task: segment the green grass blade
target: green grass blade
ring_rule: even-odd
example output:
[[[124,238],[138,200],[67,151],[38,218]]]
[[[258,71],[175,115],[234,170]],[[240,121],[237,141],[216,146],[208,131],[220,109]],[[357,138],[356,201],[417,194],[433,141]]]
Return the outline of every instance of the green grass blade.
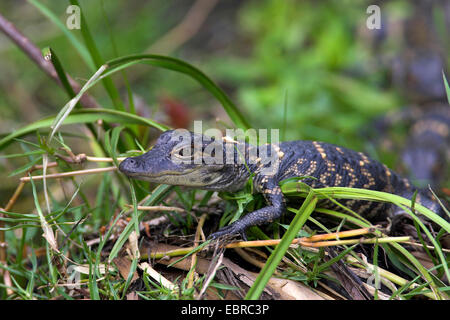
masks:
[[[314,210],[318,199],[317,198],[314,192],[311,188],[310,192],[303,203],[282,239],[272,253],[264,266],[261,270],[254,283],[247,293],[245,300],[254,300],[258,299],[263,291],[265,286],[271,277],[282,258],[283,258],[291,243],[305,223],[310,215]]]
[[[126,123],[151,126],[163,131],[168,130],[167,126],[160,124],[152,120],[125,112],[108,109],[86,109],[73,112],[63,121],[65,125],[71,124],[94,123],[99,120],[102,120],[106,122],[128,124]],[[49,117],[44,119],[40,120],[13,132],[0,140],[0,150],[4,148],[16,138],[32,133],[39,129],[48,128],[52,125],[56,118],[57,117]]]
[[[79,54],[80,56],[91,70],[93,71],[96,69],[94,64],[85,46],[75,37],[73,32],[67,28],[65,24],[61,22],[60,17],[56,16],[50,9],[37,0],[28,0],[29,3],[33,5],[45,16],[53,23],[62,31],[69,41]]]
[[[0,155],[0,159],[6,159],[22,157],[27,157],[33,155],[40,155],[46,152],[43,150],[35,150],[33,151],[18,154]]]
[[[10,173],[9,172],[8,178],[19,174],[24,172],[28,170],[40,161],[42,160],[42,157],[37,157],[29,162],[23,166],[19,168],[14,170]]]
[[[125,128],[122,126],[118,126],[120,127],[115,127],[111,132],[111,139],[110,136],[110,131],[108,131],[105,135],[105,147],[109,154],[113,160],[114,163],[118,168],[119,164],[117,160],[117,152],[116,154],[117,146],[121,131]]]
[[[139,235],[139,217],[137,209],[138,203],[137,205],[137,200],[135,191],[132,180],[130,180],[130,191],[132,199],[133,210],[133,214],[132,219],[135,230],[136,235]]]
[[[445,87],[448,101],[450,105],[450,88],[447,80],[445,75],[443,71],[442,70],[442,74]]]
[[[135,220],[131,220],[124,229],[114,245],[110,253],[108,260],[110,262],[115,258],[129,236],[132,231],[134,230],[135,226]],[[148,205],[155,205],[159,201],[164,198],[173,187],[168,185],[159,185],[152,193],[151,197],[150,197]],[[145,212],[141,212],[138,217],[138,221],[145,213]]]
[[[329,187],[325,188],[320,188],[315,190],[318,198],[321,199],[325,198],[329,196],[336,199],[349,199],[373,201],[389,202],[397,205],[401,205],[410,208],[411,206],[411,200],[397,195],[384,192],[364,189],[344,187]],[[450,223],[429,209],[417,203],[415,205],[415,210],[440,226],[445,230],[450,233]],[[305,197],[308,195],[308,189],[295,182],[290,181],[282,184],[282,191],[287,195]]]
[[[137,55],[131,55],[111,60],[106,62],[110,69],[103,76],[107,76],[118,71],[139,63],[143,63],[179,72],[189,76],[198,82],[214,96],[222,105],[229,116],[236,126],[243,129],[247,129],[251,127],[247,120],[220,87],[219,87],[204,73],[195,67],[181,60],[174,58],[165,56],[148,54],[139,54]]]
[[[104,2],[105,1],[101,0],[102,15],[103,15],[108,31],[110,41],[114,54],[115,57],[119,57],[119,51],[118,51],[113,31],[105,9]],[[122,74],[124,83],[127,90],[128,102],[129,108],[129,112],[136,114],[134,101],[133,96],[133,94],[125,71],[123,71]],[[134,125],[132,129],[137,135],[137,129]]]
[[[72,87],[69,82],[65,72],[56,54],[51,48],[47,47],[47,48],[43,49],[43,55],[49,57],[55,69],[59,79],[60,80],[62,85],[69,97],[69,98],[73,98],[76,95]],[[47,53],[44,52],[47,51]]]
[[[97,68],[99,68],[105,63],[99,51],[91,34],[82,9],[81,11],[80,9],[81,28],[80,30],[85,43],[94,63]],[[120,98],[119,93],[117,89],[114,85],[112,79],[106,77],[102,82],[115,107],[115,109],[123,111],[125,110],[124,106]],[[81,8],[80,3],[76,0],[70,0],[71,5],[76,5]]]
[[[418,225],[425,233],[435,248],[435,251],[438,255],[442,263],[447,278],[450,279],[450,272],[445,258],[440,246],[434,237],[421,220],[412,212],[406,208],[404,206],[403,210],[411,216],[414,221],[414,223]],[[418,233],[420,234],[420,229]]]
[[[400,252],[417,270],[424,280],[428,282],[433,292],[438,299],[442,297],[441,296],[437,287],[436,287],[430,274],[426,268],[407,250],[399,244],[394,242],[389,244]]]
[[[51,126],[52,131],[48,139],[49,142],[62,124],[67,116],[70,114],[81,98],[84,93],[88,90],[90,84],[96,80],[103,72],[105,70],[105,66],[103,66],[99,69],[95,73],[80,90],[75,97],[68,101],[62,109],[60,110]]]

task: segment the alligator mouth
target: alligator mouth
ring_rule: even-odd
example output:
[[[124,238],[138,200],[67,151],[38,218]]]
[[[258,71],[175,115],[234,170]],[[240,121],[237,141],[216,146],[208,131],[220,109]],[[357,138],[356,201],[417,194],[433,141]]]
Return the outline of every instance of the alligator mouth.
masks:
[[[132,172],[125,170],[121,170],[126,176],[131,177],[139,179],[152,179],[168,177],[176,176],[180,176],[188,174],[194,171],[194,169],[189,169],[191,170],[179,171],[168,171],[155,174],[144,173],[140,172]]]

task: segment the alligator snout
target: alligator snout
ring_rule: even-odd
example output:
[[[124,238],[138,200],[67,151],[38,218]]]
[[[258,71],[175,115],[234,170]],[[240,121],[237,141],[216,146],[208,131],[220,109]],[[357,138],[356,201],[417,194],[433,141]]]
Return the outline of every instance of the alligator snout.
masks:
[[[129,175],[135,173],[136,173],[136,169],[138,165],[138,161],[132,158],[127,158],[121,162],[119,166],[119,170],[123,173],[127,175]]]

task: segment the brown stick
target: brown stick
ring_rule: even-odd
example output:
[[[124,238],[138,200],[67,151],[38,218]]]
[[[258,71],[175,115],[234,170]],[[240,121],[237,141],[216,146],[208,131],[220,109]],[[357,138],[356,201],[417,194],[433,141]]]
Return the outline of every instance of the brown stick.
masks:
[[[200,235],[204,233],[202,229],[207,216],[205,212],[200,218],[199,222],[197,226],[194,243],[194,248],[198,247],[200,240]],[[192,269],[194,269],[197,263],[197,251],[192,254],[191,266],[191,270],[193,270],[190,274],[188,279],[188,283],[187,288],[191,288],[192,287],[194,282],[195,270]]]
[[[93,174],[107,172],[112,171],[116,171],[118,167],[107,167],[103,168],[98,168],[82,170],[66,172],[52,174],[48,174],[44,177],[47,179],[58,178],[69,177],[88,174]],[[35,175],[37,176],[27,177],[21,177],[20,180],[22,182],[29,182],[31,179],[36,180],[42,180],[44,176],[42,175]]]
[[[161,206],[137,206],[137,210],[146,211],[169,211],[184,212],[185,210],[181,208],[177,207]],[[133,205],[126,204],[125,206],[131,208],[133,208]]]
[[[6,256],[7,245],[5,241],[5,231],[3,230],[1,231],[0,232],[0,263],[5,264],[6,264],[6,260],[7,254]],[[10,211],[15,202],[22,191],[24,186],[24,182],[20,182],[13,195],[8,202],[6,206],[3,210],[6,211]],[[0,220],[0,228],[4,228],[4,222]],[[0,214],[0,218],[1,217],[5,216],[1,213]],[[2,272],[4,271],[0,270],[0,274],[4,273]]]
[[[52,63],[44,59],[40,49],[18,30],[15,27],[12,23],[7,20],[0,14],[0,31],[10,38],[39,68],[60,85],[62,85]],[[93,97],[85,93],[80,101],[84,107],[91,108],[99,108],[98,104]],[[70,84],[75,92],[77,93],[81,90],[81,86],[73,79],[67,75]]]

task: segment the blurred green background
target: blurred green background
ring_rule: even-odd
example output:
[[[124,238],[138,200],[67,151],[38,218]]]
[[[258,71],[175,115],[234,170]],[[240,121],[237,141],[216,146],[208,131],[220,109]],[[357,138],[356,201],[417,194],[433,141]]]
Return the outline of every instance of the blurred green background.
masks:
[[[120,1],[88,0],[80,2],[83,14],[104,60],[135,53],[155,53],[173,56],[190,63],[202,70],[228,94],[254,128],[280,128],[284,140],[313,139],[334,143],[366,152],[392,166],[396,166],[396,153],[383,153],[369,141],[364,133],[377,117],[412,103],[407,91],[393,80],[392,63],[400,60],[408,46],[403,33],[403,23],[419,12],[425,16],[426,23],[419,26],[419,31],[433,32],[433,38],[426,36],[424,42],[431,41],[438,44],[440,52],[448,52],[448,27],[449,5],[444,1],[436,1],[429,12],[422,12],[418,1],[320,1],[230,0],[224,1],[204,0],[142,1],[138,0]],[[210,126],[232,125],[218,102],[205,90],[190,78],[172,71],[144,66],[135,66],[112,76],[125,104],[127,100],[126,80],[129,82],[139,114],[175,126],[191,126],[193,120],[207,121]],[[45,116],[54,115],[69,101],[65,92],[32,63],[7,37],[0,33],[0,133],[6,134]],[[1,0],[0,13],[41,48],[51,46],[67,72],[82,85],[96,71],[86,63],[61,30],[40,11],[36,3],[46,7],[64,24],[69,15],[65,12],[70,2],[57,0],[21,1]],[[382,30],[369,30],[366,26],[367,6],[375,3],[381,7]],[[104,108],[113,106],[103,86],[97,86],[89,91]],[[1,158],[0,167],[3,176],[18,165]],[[77,151],[84,152],[85,145],[70,145]],[[80,30],[69,31],[82,42]],[[11,187],[17,182],[11,178]]]

